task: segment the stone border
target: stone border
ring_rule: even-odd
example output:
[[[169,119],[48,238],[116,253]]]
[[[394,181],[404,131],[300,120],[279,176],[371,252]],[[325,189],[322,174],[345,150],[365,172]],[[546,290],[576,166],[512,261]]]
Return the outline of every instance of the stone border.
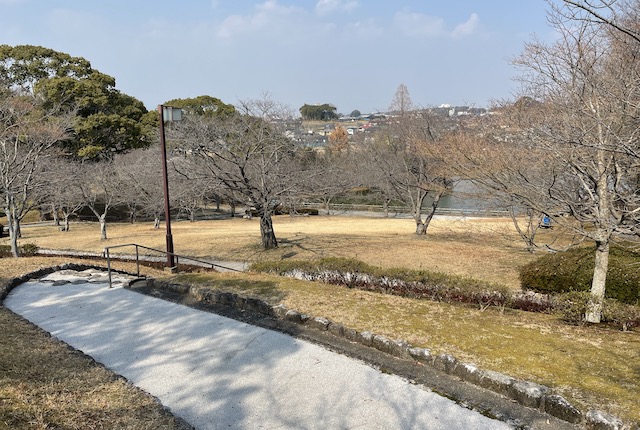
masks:
[[[52,273],[63,270],[69,270],[82,271],[90,269],[105,271],[105,267],[72,263],[65,264],[43,268],[24,274],[19,277],[10,279],[9,281],[0,286],[0,304],[15,287],[32,279],[41,278]],[[112,273],[120,273],[135,276],[126,272],[118,271],[112,269]]]
[[[380,351],[402,359],[410,359],[435,368],[461,380],[492,391],[527,407],[535,409],[572,424],[578,424],[589,430],[640,430],[639,424],[629,424],[610,414],[595,410],[584,413],[571,404],[561,396],[553,393],[549,387],[524,380],[520,380],[498,372],[479,369],[476,365],[459,361],[454,357],[447,354],[433,355],[429,349],[415,347],[402,340],[393,340],[368,331],[359,332],[323,317],[312,316],[287,308],[283,305],[272,305],[260,299],[242,296],[234,293],[215,291],[202,287],[171,283],[147,278],[147,287],[188,296],[198,302],[226,306],[298,324],[321,331],[325,331],[339,337]]]

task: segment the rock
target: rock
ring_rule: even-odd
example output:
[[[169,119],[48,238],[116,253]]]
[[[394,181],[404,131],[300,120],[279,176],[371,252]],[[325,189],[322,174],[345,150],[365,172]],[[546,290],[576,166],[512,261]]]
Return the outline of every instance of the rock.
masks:
[[[384,336],[380,335],[375,335],[372,337],[371,346],[372,346],[380,351],[390,354],[393,354],[392,342]]]
[[[481,372],[479,368],[475,364],[467,363],[459,363],[455,367],[452,373],[454,375],[465,381],[478,386],[481,378]]]
[[[218,303],[221,305],[227,306],[231,307],[235,305],[237,295],[233,293],[224,292],[219,295],[218,299]]]
[[[53,281],[52,285],[54,286],[58,286],[65,285],[71,283],[70,281],[64,280],[55,280],[57,281]]]
[[[623,430],[624,426],[623,422],[618,418],[612,415],[596,410],[592,410],[586,413],[586,428],[589,430]]]
[[[246,298],[244,305],[244,309],[264,315],[268,315],[269,316],[273,315],[272,308],[269,304],[262,300],[255,298]]]
[[[353,342],[357,342],[358,334],[356,330],[351,328],[347,328],[345,327],[343,331],[344,335],[344,337],[348,340]]]
[[[447,373],[452,373],[457,365],[457,360],[453,356],[446,354],[440,354],[435,357],[433,363],[434,367],[438,369]]]
[[[402,340],[394,340],[396,341],[392,341],[392,345],[391,346],[393,350],[393,355],[394,355],[401,358],[409,358],[410,356],[408,350],[410,349],[410,345],[406,342]]]
[[[274,306],[272,307],[273,313],[277,318],[284,319],[286,314],[288,310],[284,305],[280,304],[281,305]]]
[[[334,323],[332,322],[328,327],[328,331],[336,336],[343,337],[344,335],[344,327],[342,324]]]
[[[372,346],[372,340],[374,336],[374,334],[370,332],[366,331],[358,333],[356,341],[366,346]]]
[[[316,318],[312,318],[307,321],[307,325],[312,328],[323,331],[325,331],[328,329],[330,322],[328,319],[321,317],[314,317]]]
[[[302,324],[306,322],[310,317],[309,315],[302,314],[294,310],[289,310],[284,314],[284,319],[293,322],[300,324]]]
[[[533,408],[541,408],[543,404],[543,400],[546,394],[549,392],[549,388],[532,382],[516,380],[509,386],[509,397],[517,401],[522,405]]]
[[[427,364],[433,364],[433,357],[429,349],[423,348],[419,348],[413,347],[415,348],[409,348],[408,352],[411,357],[420,362]]]
[[[515,379],[504,374],[498,372],[492,371],[484,370],[480,371],[479,384],[481,387],[486,388],[502,395],[509,396],[509,389],[511,385],[515,380]]]
[[[546,413],[571,423],[579,423],[582,421],[583,417],[582,413],[565,399],[559,395],[551,394],[553,395],[547,395],[544,400],[544,409]]]

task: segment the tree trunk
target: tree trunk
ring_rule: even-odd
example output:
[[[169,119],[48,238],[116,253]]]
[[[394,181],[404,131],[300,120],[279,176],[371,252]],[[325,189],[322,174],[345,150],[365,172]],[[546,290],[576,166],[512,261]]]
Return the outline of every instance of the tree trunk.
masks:
[[[261,215],[260,222],[260,228],[263,248],[266,250],[275,248],[278,246],[276,237],[273,229],[272,218],[270,213],[266,212]]]
[[[413,213],[414,219],[416,224],[416,228],[415,235],[426,235],[426,228],[424,223],[422,220],[422,204],[426,195],[426,193],[414,202]]]
[[[7,227],[9,228],[10,238],[11,250],[13,257],[17,258],[20,257],[20,251],[18,245],[18,235],[16,231],[16,226],[14,222],[12,226],[11,224]]]
[[[596,242],[595,265],[591,290],[591,295],[587,307],[587,311],[585,317],[586,321],[592,323],[601,323],[602,309],[605,292],[605,285],[608,271],[609,253],[610,244],[608,239]]]
[[[7,221],[8,225],[7,228],[9,233],[10,239],[11,251],[14,258],[20,257],[20,251],[18,246],[19,230],[19,220],[15,219],[10,208],[7,212]]]
[[[518,221],[518,216],[513,205],[509,205],[508,210],[513,224],[518,234],[525,244],[526,251],[530,253],[534,253],[536,248],[535,239],[539,217],[537,212],[532,209],[528,209],[525,214],[526,230],[525,232]]]
[[[426,235],[427,234],[427,230],[430,224],[430,223],[434,216],[438,206],[441,198],[444,193],[445,192],[438,192],[434,197],[431,206],[431,208],[427,214],[426,218],[423,223],[424,228],[424,232],[422,234]]]
[[[50,205],[52,206],[51,210],[54,222],[54,224],[56,227],[60,226],[60,221],[58,211],[58,209],[55,204]]]
[[[9,192],[5,196],[5,206],[4,208],[6,216],[7,222],[7,228],[9,233],[10,239],[11,251],[14,258],[20,257],[20,253],[18,245],[18,238],[20,237],[19,230],[19,221],[15,215],[15,209],[13,197]]]
[[[100,227],[101,239],[102,240],[107,240],[107,232],[106,219],[106,215],[101,215],[99,218]]]

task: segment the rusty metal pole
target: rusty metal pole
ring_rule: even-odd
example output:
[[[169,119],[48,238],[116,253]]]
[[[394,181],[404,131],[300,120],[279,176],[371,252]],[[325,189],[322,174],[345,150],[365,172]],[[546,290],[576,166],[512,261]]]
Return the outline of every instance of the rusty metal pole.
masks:
[[[171,222],[170,213],[169,194],[166,147],[165,136],[164,111],[164,106],[159,104],[158,109],[160,120],[160,142],[162,157],[162,168],[164,191],[165,217],[166,233],[166,250],[167,254],[166,267],[171,269],[175,267],[174,260],[174,255],[173,240],[171,230]]]

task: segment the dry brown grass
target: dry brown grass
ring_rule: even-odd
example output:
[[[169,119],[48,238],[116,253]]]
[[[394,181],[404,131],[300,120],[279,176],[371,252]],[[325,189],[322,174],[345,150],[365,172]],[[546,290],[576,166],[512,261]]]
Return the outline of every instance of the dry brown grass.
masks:
[[[458,220],[434,219],[427,238],[412,235],[413,225],[412,220],[351,217],[299,217],[279,216],[274,218],[274,227],[281,245],[276,250],[264,251],[259,248],[259,220],[231,219],[214,221],[182,222],[172,223],[175,249],[178,254],[226,260],[251,262],[284,258],[311,259],[333,256],[357,258],[367,263],[383,267],[404,267],[416,269],[427,269],[465,276],[503,284],[516,289],[519,285],[517,268],[535,257],[525,251],[510,227],[510,221],[503,219],[471,219]],[[23,229],[23,243],[34,243],[44,248],[86,250],[100,253],[105,246],[133,242],[154,248],[165,249],[165,230],[153,230],[151,223],[123,224],[109,224],[108,229],[108,241],[100,241],[96,223],[73,223],[70,232],[62,233],[52,226],[28,227]]]

